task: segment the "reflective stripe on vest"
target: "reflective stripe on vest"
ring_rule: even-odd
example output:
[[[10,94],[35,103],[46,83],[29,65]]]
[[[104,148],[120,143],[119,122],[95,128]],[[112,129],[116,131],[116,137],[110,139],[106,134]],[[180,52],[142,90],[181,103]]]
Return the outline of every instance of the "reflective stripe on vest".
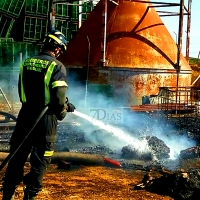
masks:
[[[54,151],[45,151],[44,155],[45,157],[49,157],[53,155]]]
[[[47,72],[44,79],[45,89],[45,105],[47,105],[50,101],[50,97],[49,84],[53,71],[56,65],[56,63],[57,62],[53,61],[48,68]]]
[[[54,60],[49,66],[47,70],[46,74],[44,78],[44,82],[45,98],[45,105],[46,105],[50,102],[50,98],[49,83],[53,72],[56,65],[56,63]],[[26,101],[26,96],[24,91],[23,80],[23,68],[24,62],[22,62],[20,66],[20,74],[21,90],[21,99],[24,104]]]
[[[67,83],[64,81],[54,81],[52,84],[52,88],[60,86],[64,86],[68,87]]]
[[[24,104],[26,101],[26,97],[24,92],[23,79],[23,66],[24,62],[23,61],[20,65],[20,78],[21,92],[21,99]]]

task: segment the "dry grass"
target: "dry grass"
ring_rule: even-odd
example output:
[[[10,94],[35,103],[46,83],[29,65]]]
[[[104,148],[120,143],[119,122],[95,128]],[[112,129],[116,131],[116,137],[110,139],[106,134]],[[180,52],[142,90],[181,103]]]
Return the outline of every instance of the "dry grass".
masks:
[[[141,182],[143,177],[146,173],[145,171],[131,170],[116,169],[106,167],[92,166],[93,167],[83,166],[75,169],[65,170],[58,170],[56,165],[51,165],[48,170],[44,178],[44,186],[42,191],[38,194],[38,199],[43,200],[108,200],[169,200],[173,199],[167,196],[163,196],[148,192],[144,190],[133,190],[133,186]],[[15,199],[19,200],[23,198],[23,185],[21,185],[16,189]],[[28,164],[25,169],[28,170],[29,168]],[[3,174],[1,171],[1,178]]]

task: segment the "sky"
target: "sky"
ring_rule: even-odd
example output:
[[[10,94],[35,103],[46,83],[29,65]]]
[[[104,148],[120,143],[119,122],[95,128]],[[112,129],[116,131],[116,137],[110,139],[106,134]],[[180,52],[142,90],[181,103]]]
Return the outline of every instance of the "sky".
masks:
[[[190,52],[189,56],[194,58],[198,58],[199,53],[200,49],[200,35],[199,20],[200,12],[199,14],[200,8],[200,0],[192,0],[191,15],[191,20],[190,39]],[[179,23],[179,16],[169,16],[165,17],[161,17],[161,18],[165,25],[168,30],[175,41],[177,40],[178,31]],[[185,57],[186,51],[186,41],[187,21],[187,17],[185,14],[184,19],[183,32],[182,51],[182,52]],[[175,12],[179,12],[180,7],[169,7],[165,8],[159,8],[160,11],[166,11],[164,10]],[[180,3],[180,0],[151,0],[151,2],[156,2],[175,3]],[[187,9],[188,6],[188,0],[184,0],[184,4]],[[158,7],[157,9],[155,10],[158,10]]]

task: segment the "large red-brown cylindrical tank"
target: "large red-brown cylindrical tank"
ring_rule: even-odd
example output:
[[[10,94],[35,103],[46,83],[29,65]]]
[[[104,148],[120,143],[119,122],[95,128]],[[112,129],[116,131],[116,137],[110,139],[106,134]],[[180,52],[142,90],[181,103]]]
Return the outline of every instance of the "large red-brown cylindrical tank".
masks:
[[[83,24],[74,38],[69,42],[67,52],[59,59],[68,67],[84,68],[89,69],[89,77],[88,75],[89,84],[107,84],[113,87],[116,99],[121,96],[127,98],[127,104],[121,106],[128,106],[136,104],[141,104],[142,100],[142,96],[158,94],[158,87],[171,86],[176,86],[177,79],[175,66],[177,62],[177,46],[161,19],[152,5],[148,0],[144,3],[127,1],[121,0],[117,1],[118,6],[111,1],[107,1],[107,24],[106,39],[104,41],[103,33],[104,27],[103,20],[105,12],[104,0],[101,0],[96,6],[88,18]],[[181,54],[180,61],[181,69],[179,79],[179,86],[189,86],[191,83],[191,69],[185,58]],[[105,52],[102,52],[102,47],[105,41],[106,45]],[[103,57],[105,54],[105,65],[101,65]]]

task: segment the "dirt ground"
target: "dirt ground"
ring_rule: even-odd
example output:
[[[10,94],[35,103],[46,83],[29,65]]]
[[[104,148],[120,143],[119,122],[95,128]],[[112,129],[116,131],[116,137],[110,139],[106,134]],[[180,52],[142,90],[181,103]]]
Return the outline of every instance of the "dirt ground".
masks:
[[[117,168],[113,168],[101,166],[75,166],[68,170],[58,169],[57,165],[53,164],[49,168],[44,178],[44,186],[42,191],[38,195],[37,199],[44,200],[109,200],[172,200],[172,198],[148,192],[144,190],[133,190],[134,185],[141,183],[142,177],[148,172],[137,170],[126,170]],[[15,199],[19,200],[23,200],[23,185],[21,185],[16,189]],[[29,162],[25,167],[25,173],[29,168]],[[159,176],[158,172],[154,172],[154,176]],[[0,173],[2,178],[5,169]],[[0,194],[0,198],[3,196]]]

